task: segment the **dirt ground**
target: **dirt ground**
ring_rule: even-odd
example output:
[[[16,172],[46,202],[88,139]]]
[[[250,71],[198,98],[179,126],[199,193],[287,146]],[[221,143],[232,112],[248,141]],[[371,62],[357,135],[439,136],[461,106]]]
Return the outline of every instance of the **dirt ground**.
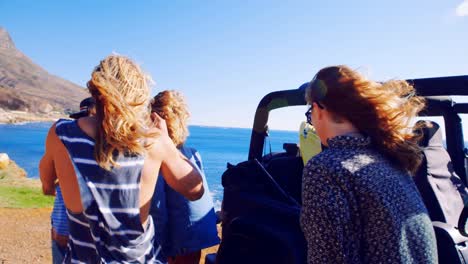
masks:
[[[13,263],[51,263],[50,236],[50,216],[51,208],[31,209],[20,209],[0,208],[0,264]],[[204,260],[205,253],[212,253],[218,251],[216,246],[202,251],[202,260]],[[201,260],[200,264],[205,263]]]
[[[0,208],[0,263],[51,263],[50,236],[50,208],[32,209],[20,209]]]

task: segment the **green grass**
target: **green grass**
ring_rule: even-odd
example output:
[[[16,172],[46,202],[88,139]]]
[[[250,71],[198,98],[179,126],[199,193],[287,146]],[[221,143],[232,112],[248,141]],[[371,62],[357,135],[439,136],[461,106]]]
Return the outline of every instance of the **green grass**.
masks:
[[[53,196],[46,196],[42,194],[41,188],[26,187],[0,186],[0,207],[13,208],[37,208],[52,207],[54,198]]]

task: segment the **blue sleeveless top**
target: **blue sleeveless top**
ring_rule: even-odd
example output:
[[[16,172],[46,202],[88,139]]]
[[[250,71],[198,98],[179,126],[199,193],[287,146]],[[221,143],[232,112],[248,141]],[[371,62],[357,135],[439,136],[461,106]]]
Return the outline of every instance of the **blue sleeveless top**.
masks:
[[[75,172],[78,182],[83,208],[83,213],[74,213],[68,210],[69,226],[69,243],[64,263],[158,263],[156,257],[159,252],[154,247],[154,226],[152,217],[148,215],[147,227],[143,228],[140,218],[139,197],[141,172],[144,164],[144,158],[140,156],[124,155],[116,158],[117,166],[113,167],[108,171],[98,166],[94,156],[94,139],[90,137],[81,130],[76,120],[59,120],[56,124],[56,133],[68,151],[71,160],[75,168]]]
[[[200,153],[195,149],[182,145],[179,149],[182,154],[197,168],[202,177],[204,188],[204,195],[198,200],[194,201],[190,201],[170,187],[160,172],[155,188],[150,212],[155,223],[155,247],[161,246],[162,254],[159,254],[158,259],[164,262],[167,256],[174,256],[183,255],[216,245],[220,242],[218,235],[216,223],[217,216],[214,210],[212,197],[209,190]]]

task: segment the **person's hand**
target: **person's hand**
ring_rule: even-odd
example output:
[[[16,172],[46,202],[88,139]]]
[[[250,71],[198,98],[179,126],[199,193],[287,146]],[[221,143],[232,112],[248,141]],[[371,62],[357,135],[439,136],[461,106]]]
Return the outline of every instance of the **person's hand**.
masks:
[[[171,138],[170,138],[168,133],[166,121],[156,113],[152,112],[154,113],[151,113],[151,120],[153,121],[152,126],[150,129],[150,133],[154,133],[158,135],[156,137],[157,139],[158,144],[162,149],[166,150],[168,148],[172,150],[175,146]]]
[[[55,196],[56,194],[55,184],[51,183],[53,184],[44,184],[43,182],[42,186],[43,194],[48,195]]]
[[[153,121],[153,125],[150,130],[155,132],[163,136],[168,136],[168,133],[166,121],[156,113],[154,112],[152,113],[151,114],[151,120]]]

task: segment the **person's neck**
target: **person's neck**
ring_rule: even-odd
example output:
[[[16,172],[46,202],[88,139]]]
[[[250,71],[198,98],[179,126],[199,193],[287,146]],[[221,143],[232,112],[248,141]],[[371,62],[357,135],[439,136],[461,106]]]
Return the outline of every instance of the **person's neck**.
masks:
[[[86,134],[91,137],[91,138],[96,139],[97,133],[97,121],[95,116],[86,116],[88,117],[83,117],[79,119],[78,120],[78,125],[81,129]]]
[[[331,124],[327,131],[327,139],[330,139],[339,136],[350,134],[358,134],[360,133],[358,129],[353,125],[349,122],[345,122],[343,123],[335,123]]]

